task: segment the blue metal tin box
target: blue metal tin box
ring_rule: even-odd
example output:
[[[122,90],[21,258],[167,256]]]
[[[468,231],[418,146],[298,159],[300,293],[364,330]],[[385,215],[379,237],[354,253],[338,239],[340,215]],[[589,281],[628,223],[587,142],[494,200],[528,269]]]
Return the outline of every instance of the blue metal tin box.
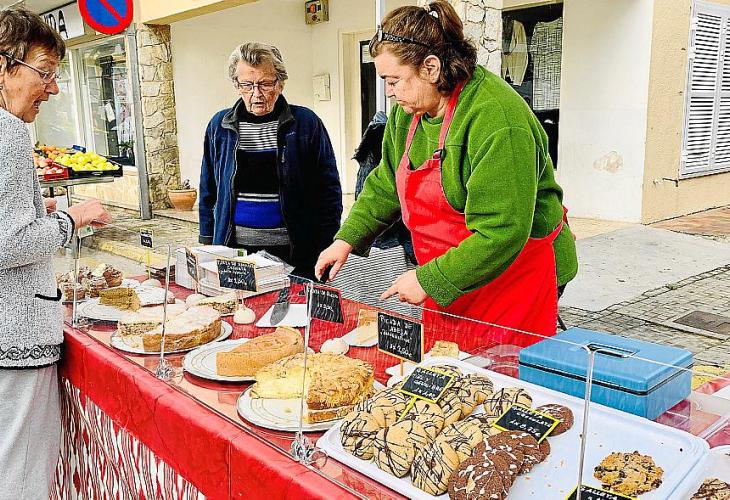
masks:
[[[579,328],[572,328],[550,339],[544,340],[521,350],[519,356],[519,378],[523,380],[581,398],[585,398],[585,383],[588,360],[587,347],[595,352],[591,401],[654,420],[668,409],[687,397],[691,391],[691,370],[693,359],[691,352],[682,349]]]

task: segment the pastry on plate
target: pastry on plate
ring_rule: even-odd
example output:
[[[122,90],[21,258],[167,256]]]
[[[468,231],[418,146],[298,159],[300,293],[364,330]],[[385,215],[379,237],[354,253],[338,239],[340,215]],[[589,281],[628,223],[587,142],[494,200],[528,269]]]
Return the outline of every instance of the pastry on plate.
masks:
[[[436,340],[432,348],[428,352],[428,354],[433,357],[449,357],[458,359],[459,355],[459,347],[457,343],[443,340]]]
[[[99,290],[99,298],[100,304],[110,306],[122,310],[127,310],[136,311],[141,307],[141,303],[139,297],[134,289],[126,287],[117,286],[117,287]]]
[[[196,302],[196,305],[202,306],[205,305],[213,308],[223,315],[233,314],[237,307],[237,297],[235,292],[228,293],[203,299]]]
[[[300,398],[304,394],[306,404],[305,421],[309,423],[318,422],[339,418],[347,413],[358,403],[372,396],[374,379],[372,366],[366,362],[342,355],[326,353],[308,354],[306,372],[304,368],[304,353],[299,353],[276,361],[260,369],[255,375],[256,382],[251,390],[251,396],[255,398],[276,399],[287,399]]]
[[[216,353],[216,373],[223,376],[245,377],[255,375],[258,370],[275,361],[294,354],[304,352],[304,343],[301,333],[296,329],[286,326],[280,326],[273,332],[261,335],[250,340],[227,351],[220,351]]]
[[[169,319],[165,324],[165,352],[193,348],[215,340],[221,333],[221,323],[220,314],[212,308],[205,306],[197,306],[186,310],[182,313]],[[147,352],[159,352],[161,349],[163,325],[160,325],[141,335],[143,348]]]

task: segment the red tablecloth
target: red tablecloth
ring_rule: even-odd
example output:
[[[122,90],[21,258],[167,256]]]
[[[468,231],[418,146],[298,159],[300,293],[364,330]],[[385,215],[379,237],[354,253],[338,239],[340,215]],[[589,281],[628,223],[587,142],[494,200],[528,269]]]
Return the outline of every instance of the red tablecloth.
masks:
[[[183,354],[165,356],[176,370],[176,377],[168,384],[153,376],[160,357],[128,354],[110,347],[109,339],[116,326],[100,322],[82,330],[66,326],[64,354],[59,373],[123,429],[135,437],[184,478],[209,498],[327,498],[355,498],[351,493],[323,476],[331,477],[371,498],[403,498],[395,492],[330,459],[319,467],[320,474],[292,460],[287,454],[294,436],[290,433],[270,431],[253,426],[236,415],[236,400],[248,384],[229,384],[212,382],[181,372]],[[324,340],[354,327],[356,319],[343,325],[314,321],[311,330],[319,332],[320,339],[309,343],[317,349]],[[245,300],[260,317],[276,298],[276,293]],[[250,325],[234,325],[233,339],[261,335],[262,330]],[[172,285],[171,289],[180,299],[189,294],[188,290]],[[314,442],[321,434],[308,435]],[[295,297],[294,302],[305,299]]]

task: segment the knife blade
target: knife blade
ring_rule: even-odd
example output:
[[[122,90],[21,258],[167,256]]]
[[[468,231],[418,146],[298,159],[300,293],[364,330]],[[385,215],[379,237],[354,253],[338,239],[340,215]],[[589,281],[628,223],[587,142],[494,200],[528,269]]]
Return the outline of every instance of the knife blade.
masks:
[[[271,325],[274,326],[281,322],[286,315],[289,309],[290,303],[290,298],[289,289],[288,287],[281,290],[278,297],[276,302],[273,307],[271,314],[270,321]]]

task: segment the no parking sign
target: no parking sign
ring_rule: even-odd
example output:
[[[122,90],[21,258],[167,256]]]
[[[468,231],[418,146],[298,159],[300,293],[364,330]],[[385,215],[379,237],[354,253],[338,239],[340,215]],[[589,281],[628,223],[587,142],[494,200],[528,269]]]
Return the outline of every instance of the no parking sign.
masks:
[[[126,29],[131,23],[133,18],[133,4],[132,0],[78,0],[79,9],[84,20],[90,27],[99,32],[110,35],[120,33]]]

